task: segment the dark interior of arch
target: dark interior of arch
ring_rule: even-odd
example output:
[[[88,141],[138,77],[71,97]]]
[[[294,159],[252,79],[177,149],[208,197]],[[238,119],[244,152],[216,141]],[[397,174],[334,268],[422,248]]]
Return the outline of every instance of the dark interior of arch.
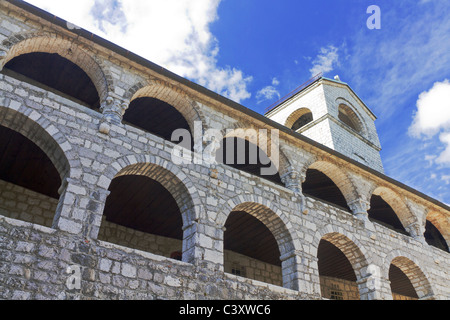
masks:
[[[55,199],[59,199],[58,189],[61,187],[61,179],[57,170],[47,155],[34,143],[19,133],[6,127],[0,125],[0,179]]]
[[[394,293],[408,297],[418,299],[418,296],[411,282],[401,269],[396,266],[391,264],[389,271],[389,277],[391,288],[392,293]]]
[[[329,177],[320,171],[315,169],[308,169],[306,173],[306,177],[305,181],[302,185],[302,190],[305,195],[316,198],[338,207],[342,209],[350,212],[350,208],[348,207],[347,202],[341,191]]]
[[[311,112],[308,112],[300,117],[298,120],[296,120],[292,127],[292,130],[296,131],[297,130],[309,123],[313,121],[313,116]]]
[[[193,137],[188,122],[180,112],[176,108],[169,104],[156,98],[148,97],[141,97],[133,100],[130,104],[123,117],[123,122],[136,127],[165,139],[171,141],[172,135],[173,132],[178,129],[186,129],[191,135],[191,150],[193,150]],[[179,143],[181,141],[172,141],[175,143]]]
[[[428,244],[445,251],[450,252],[447,244],[441,233],[439,231],[431,222],[427,220],[426,223],[425,234],[424,232],[425,239]]]
[[[219,149],[216,154],[216,162],[225,164],[229,166],[263,178],[280,185],[283,185],[278,171],[271,175],[261,175],[261,168],[267,168],[271,167],[272,163],[266,153],[257,146],[244,139],[233,137],[223,139]],[[240,145],[244,145],[246,151],[238,150]],[[230,151],[226,150],[232,145],[234,149]],[[228,146],[229,140],[232,140],[232,144]],[[235,157],[230,157],[230,152]],[[256,156],[252,153],[256,151]],[[253,162],[251,159],[257,160]]]
[[[273,235],[267,227],[258,219],[244,211],[234,211],[230,213],[225,225],[226,230],[224,234],[224,250],[228,250],[239,253],[252,258],[277,266],[281,266],[279,247]]]
[[[350,119],[350,117],[341,110],[339,110],[338,118],[344,123],[353,129],[353,130],[358,131],[359,131],[357,127],[354,122]]]
[[[107,199],[105,204],[104,213],[107,221],[129,228],[143,232],[175,239],[182,240],[183,236],[182,227],[182,216],[178,205],[170,192],[166,189],[158,182],[145,176],[133,175],[126,175],[117,177],[113,179],[109,188],[110,194]]]
[[[319,244],[318,253],[318,261],[319,275],[341,279],[349,281],[356,281],[357,279],[355,273],[351,264],[343,252],[330,242],[326,240],[322,239]]]
[[[370,205],[370,209],[368,210],[368,214],[369,220],[380,224],[388,228],[396,231],[403,234],[410,235],[404,228],[397,215],[387,202],[385,202],[382,197],[377,195],[373,195],[371,199]]]
[[[5,69],[12,71],[40,84],[55,90],[60,94],[70,99],[74,99],[90,108],[98,111],[100,107],[100,99],[96,88],[89,76],[78,66],[69,60],[57,54],[53,54],[40,52],[35,52],[21,55],[14,58],[5,65]]]

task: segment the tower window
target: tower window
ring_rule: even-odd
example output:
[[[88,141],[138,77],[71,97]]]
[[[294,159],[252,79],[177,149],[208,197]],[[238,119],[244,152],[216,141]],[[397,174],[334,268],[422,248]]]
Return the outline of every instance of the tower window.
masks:
[[[338,116],[339,120],[354,130],[359,133],[361,133],[361,125],[360,125],[358,117],[356,115],[348,106],[344,105],[340,105],[339,107],[339,111]]]

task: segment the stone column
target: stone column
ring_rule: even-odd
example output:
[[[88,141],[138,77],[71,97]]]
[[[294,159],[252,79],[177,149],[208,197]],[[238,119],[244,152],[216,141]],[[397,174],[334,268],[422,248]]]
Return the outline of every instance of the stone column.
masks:
[[[405,226],[405,230],[416,240],[423,244],[427,244],[426,240],[424,235],[426,227],[426,217],[428,213],[427,208],[419,204],[413,202],[409,200],[406,201],[408,207],[413,215],[413,219],[411,219],[409,225]]]
[[[412,238],[422,243],[423,244],[427,244],[424,234],[425,232],[425,225],[419,222],[420,221],[416,221],[405,227],[405,230],[410,234]]]
[[[302,174],[290,167],[287,172],[281,176],[281,179],[287,188],[293,191],[299,202],[301,207],[301,211],[303,214],[307,214],[308,210],[306,206],[306,199],[302,192],[302,184],[306,178],[306,173]]]
[[[365,274],[363,278],[357,280],[357,284],[359,289],[360,299],[363,300],[392,300],[392,296],[389,279],[384,278],[381,274],[379,266],[371,264],[367,268],[364,273]]]
[[[358,198],[358,199],[352,201],[348,203],[348,205],[352,212],[355,217],[363,222],[365,228],[373,235],[374,231],[375,233],[375,228],[373,224],[369,219],[368,215],[368,211],[370,208],[370,203],[362,198]]]
[[[123,116],[129,105],[129,101],[126,101],[122,98],[110,92],[108,96],[103,102],[100,108],[103,115],[103,118],[99,128],[99,131],[105,134],[109,134],[111,124],[117,125],[121,125],[122,123]]]
[[[223,237],[225,228],[221,228],[212,222],[202,219],[198,219],[190,223],[190,224],[183,226],[183,249],[182,260],[197,266],[213,270],[222,271],[224,270],[223,264],[224,260],[223,251]]]
[[[320,299],[320,280],[317,271],[318,270],[317,263],[318,259],[303,252],[293,251],[282,255],[280,258],[282,265],[283,287],[298,291],[307,295],[308,299],[315,298]]]
[[[95,239],[98,235],[105,202],[109,192],[108,190],[98,189],[90,189],[78,181],[67,177],[59,190],[60,198],[53,223],[53,228],[88,238]]]
[[[5,63],[4,61],[7,56],[7,54],[6,49],[4,49],[0,47],[0,71],[4,70],[3,69],[3,67]]]

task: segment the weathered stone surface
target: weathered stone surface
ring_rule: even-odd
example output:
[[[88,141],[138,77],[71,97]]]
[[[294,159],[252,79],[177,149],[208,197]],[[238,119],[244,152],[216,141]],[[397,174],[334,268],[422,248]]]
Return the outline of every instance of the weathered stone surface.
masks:
[[[83,67],[98,88],[105,115],[76,102],[6,74],[0,74],[0,125],[8,127],[36,143],[50,158],[63,179],[59,201],[4,181],[0,183],[0,299],[321,299],[321,278],[318,271],[317,254],[320,241],[324,239],[333,243],[348,257],[357,276],[358,293],[362,299],[392,299],[388,273],[392,261],[408,272],[421,298],[450,299],[450,254],[426,244],[422,236],[427,212],[449,244],[450,213],[446,207],[424,198],[323,150],[286,134],[280,134],[280,173],[286,186],[275,184],[263,178],[223,165],[198,162],[176,165],[170,155],[176,144],[149,133],[120,122],[128,102],[140,97],[154,97],[175,106],[191,126],[200,121],[204,129],[218,129],[221,133],[240,126],[258,128],[262,123],[235,108],[145,66],[136,69],[135,63],[87,39],[79,39],[78,59],[71,58],[61,48],[67,49],[69,31],[61,27],[31,22],[37,17],[4,0],[0,3],[1,37],[7,39],[0,44],[9,59],[29,50],[56,51]],[[176,200],[183,217],[183,240],[169,239],[116,225],[106,220],[103,212],[112,179],[118,174],[144,174],[164,186]],[[263,223],[276,237],[282,259],[282,267],[269,265],[224,249],[225,222],[233,210],[247,212]],[[351,213],[302,194],[301,185],[308,167],[322,171],[336,183],[352,209]],[[373,122],[364,116],[368,123],[361,140],[330,118],[326,118],[332,131],[343,135],[339,143],[341,149],[353,141],[360,152],[370,154],[369,165],[382,172],[377,152],[378,142]],[[390,203],[411,234],[403,235],[367,220],[368,203],[374,193]],[[336,102],[352,99],[342,86],[327,84],[326,92],[312,94],[303,101],[337,114]],[[231,274],[234,266],[223,263],[226,258],[241,266],[252,279]],[[80,288],[68,288],[67,280],[79,276]],[[168,257],[172,252],[182,252],[182,262]],[[290,114],[280,112],[278,122],[286,121]],[[80,267],[80,273],[67,273],[67,267]],[[319,125],[311,135],[321,134]],[[121,238],[121,246],[112,242]]]

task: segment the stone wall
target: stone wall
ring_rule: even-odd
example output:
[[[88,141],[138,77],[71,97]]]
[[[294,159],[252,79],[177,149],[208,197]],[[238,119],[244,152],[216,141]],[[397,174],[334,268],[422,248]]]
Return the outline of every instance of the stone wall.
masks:
[[[0,215],[33,223],[45,226],[51,227],[58,202],[57,200],[10,183],[0,180]]]
[[[63,179],[59,200],[53,211],[51,228],[1,217],[0,298],[9,299],[73,298],[82,299],[122,298],[163,299],[199,298],[235,299],[269,298],[280,299],[321,299],[317,252],[321,238],[329,241],[344,253],[354,268],[361,299],[392,299],[388,274],[391,262],[406,272],[421,299],[450,299],[450,254],[426,244],[423,235],[426,217],[431,215],[441,233],[449,241],[449,211],[447,207],[364,167],[347,161],[321,147],[312,145],[298,137],[280,130],[280,171],[285,186],[275,184],[263,178],[219,164],[213,167],[204,161],[176,165],[172,156],[175,144],[121,122],[121,116],[133,98],[145,96],[154,97],[175,106],[192,126],[199,120],[205,130],[215,128],[223,132],[231,128],[271,128],[270,124],[243,108],[189,84],[183,80],[131,60],[82,36],[74,36],[71,30],[17,8],[8,1],[0,2],[0,68],[8,60],[21,53],[39,50],[57,52],[81,65],[94,81],[101,99],[102,112],[95,111],[43,88],[5,74],[0,74],[0,124],[21,133],[41,148],[50,158]],[[127,174],[144,175],[162,184],[173,196],[180,208],[183,222],[182,261],[119,246],[98,239],[103,225],[103,211],[111,182],[116,176]],[[225,273],[223,243],[226,221],[231,211],[244,211],[260,220],[272,233],[279,247],[281,264],[281,287]],[[352,212],[347,212],[301,194],[301,182],[309,167],[321,170],[331,178],[341,190]],[[367,211],[371,196],[376,193],[381,195],[392,207],[410,234],[403,235],[367,220]],[[67,291],[67,268],[74,265],[82,268],[81,289]],[[70,54],[62,50],[75,40],[78,48]],[[37,209],[28,207],[24,212],[31,217]],[[49,220],[42,221],[32,220],[47,225]],[[172,247],[158,250],[172,251]]]

